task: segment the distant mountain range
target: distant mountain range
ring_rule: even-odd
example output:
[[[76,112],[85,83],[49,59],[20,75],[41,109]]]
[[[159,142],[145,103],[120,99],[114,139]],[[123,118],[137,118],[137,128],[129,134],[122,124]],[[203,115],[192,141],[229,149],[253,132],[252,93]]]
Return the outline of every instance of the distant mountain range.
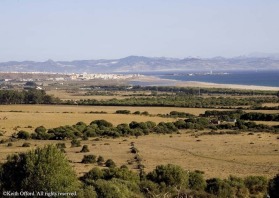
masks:
[[[50,60],[43,62],[25,61],[19,62],[13,61],[0,63],[0,72],[43,72],[66,73],[84,73],[82,72],[93,73],[135,72],[166,71],[176,71],[183,70],[181,71],[194,70],[279,70],[279,56],[265,57],[261,57],[257,56],[244,56],[232,58],[214,57],[216,58],[193,58],[191,57],[182,59],[174,58],[156,57],[130,56],[125,58],[117,59],[84,60],[66,61],[56,61]]]

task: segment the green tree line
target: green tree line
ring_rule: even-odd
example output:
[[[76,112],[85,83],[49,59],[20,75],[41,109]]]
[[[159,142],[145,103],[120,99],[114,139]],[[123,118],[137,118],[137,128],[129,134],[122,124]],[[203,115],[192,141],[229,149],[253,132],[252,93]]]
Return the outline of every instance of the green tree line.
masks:
[[[47,93],[43,90],[29,89],[31,90],[16,91],[18,90],[0,90],[0,104],[46,104],[53,104],[62,102],[60,100],[60,99],[54,97],[46,94]]]

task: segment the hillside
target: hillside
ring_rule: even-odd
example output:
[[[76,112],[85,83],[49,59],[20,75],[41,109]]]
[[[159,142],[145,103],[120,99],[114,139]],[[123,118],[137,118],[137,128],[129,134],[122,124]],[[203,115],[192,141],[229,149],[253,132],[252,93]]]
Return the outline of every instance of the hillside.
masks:
[[[65,61],[58,61],[48,60],[44,62],[25,61],[19,62],[13,61],[0,63],[0,72],[44,72],[67,73],[79,73],[86,72],[90,73],[121,72],[137,72],[160,71],[187,70],[250,70],[259,69],[274,70],[279,69],[279,59],[272,57],[241,57],[229,58],[217,57],[208,59],[200,58],[188,58],[180,59],[174,58],[156,57],[130,56],[129,57],[118,59],[83,60]]]

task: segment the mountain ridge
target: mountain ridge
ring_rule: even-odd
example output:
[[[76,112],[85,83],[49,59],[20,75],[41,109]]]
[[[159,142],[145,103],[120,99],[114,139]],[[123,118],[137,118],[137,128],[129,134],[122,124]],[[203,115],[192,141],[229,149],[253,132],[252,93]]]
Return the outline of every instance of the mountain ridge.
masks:
[[[210,58],[201,58],[189,57],[180,59],[178,58],[156,57],[134,56],[128,56],[128,57],[117,59],[78,60],[68,61],[55,61],[50,59],[42,62],[30,61],[16,61],[0,62],[0,72],[42,72],[65,73],[81,73],[85,72],[90,73],[100,73],[131,72],[147,72],[154,71],[193,70],[262,70],[275,70],[279,69],[279,59],[276,57],[262,57],[242,56],[231,58],[218,57]]]

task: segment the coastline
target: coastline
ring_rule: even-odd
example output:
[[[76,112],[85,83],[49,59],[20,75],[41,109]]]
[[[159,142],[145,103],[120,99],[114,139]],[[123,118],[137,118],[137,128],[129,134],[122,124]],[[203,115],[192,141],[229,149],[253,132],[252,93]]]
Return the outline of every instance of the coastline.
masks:
[[[275,91],[279,91],[279,87],[263,86],[251,85],[231,84],[222,84],[205,82],[195,81],[183,81],[166,79],[162,79],[158,77],[154,76],[140,76],[140,77],[132,81],[137,82],[147,83],[150,86],[169,86],[188,87],[194,87],[213,88],[224,88],[237,89],[256,90]]]
[[[279,91],[279,87],[260,86],[254,85],[248,85],[230,84],[224,84],[210,83],[206,82],[192,81],[186,81],[184,82],[180,82],[176,84],[176,86],[185,87],[196,87],[213,88],[222,88],[239,89],[254,90],[258,90],[275,91]]]

